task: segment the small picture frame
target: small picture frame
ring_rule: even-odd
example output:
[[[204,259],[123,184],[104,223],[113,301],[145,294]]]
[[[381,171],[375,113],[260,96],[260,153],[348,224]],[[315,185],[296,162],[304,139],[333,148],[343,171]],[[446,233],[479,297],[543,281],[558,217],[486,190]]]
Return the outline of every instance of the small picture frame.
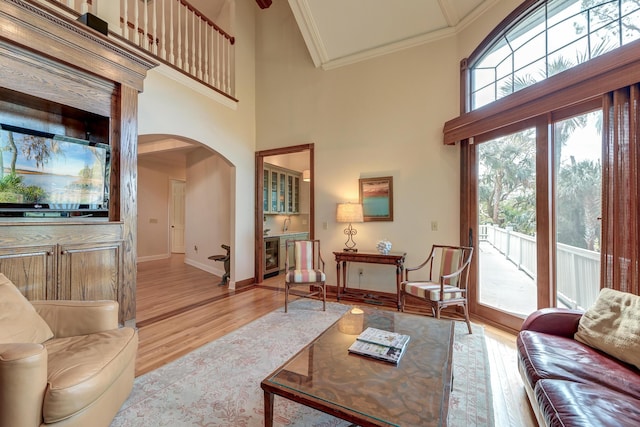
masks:
[[[360,202],[363,206],[364,222],[377,221],[393,221],[393,177],[387,176],[388,177],[368,178],[363,178],[359,179],[359,192]]]

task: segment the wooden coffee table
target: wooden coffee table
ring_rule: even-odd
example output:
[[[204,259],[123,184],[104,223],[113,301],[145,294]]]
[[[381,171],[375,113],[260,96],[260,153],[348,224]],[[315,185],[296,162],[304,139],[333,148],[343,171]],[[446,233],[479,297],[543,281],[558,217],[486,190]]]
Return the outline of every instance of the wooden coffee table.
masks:
[[[273,426],[274,395],[280,396],[361,426],[446,426],[452,378],[452,359],[454,335],[454,325],[452,321],[435,319],[430,317],[372,309],[367,307],[361,307],[364,311],[362,329],[369,326],[410,335],[408,346],[398,365],[348,353],[348,348],[358,335],[344,333],[347,314],[340,319],[286,363],[262,381],[261,386],[264,391],[265,427]]]

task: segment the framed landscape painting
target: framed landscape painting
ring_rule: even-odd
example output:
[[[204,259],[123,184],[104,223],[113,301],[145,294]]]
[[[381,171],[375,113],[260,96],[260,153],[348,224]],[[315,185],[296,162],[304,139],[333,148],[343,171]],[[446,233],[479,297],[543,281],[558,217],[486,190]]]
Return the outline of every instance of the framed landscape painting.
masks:
[[[390,177],[366,178],[359,179],[359,190],[360,202],[363,206],[364,222],[375,221],[393,221],[393,177],[389,176]]]

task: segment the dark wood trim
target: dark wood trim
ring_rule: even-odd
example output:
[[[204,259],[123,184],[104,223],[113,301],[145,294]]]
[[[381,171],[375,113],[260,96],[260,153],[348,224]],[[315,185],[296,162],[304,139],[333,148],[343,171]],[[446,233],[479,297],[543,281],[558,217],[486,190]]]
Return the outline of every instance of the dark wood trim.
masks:
[[[264,9],[269,8],[272,3],[272,0],[256,0],[256,2],[260,8],[260,9]]]
[[[301,152],[308,151],[309,157],[310,179],[311,177],[309,193],[310,201],[309,226],[309,237],[313,240],[315,232],[315,199],[314,144],[310,143],[258,151],[255,155],[256,178],[255,189],[255,236],[254,259],[255,283],[259,284],[263,282],[264,278],[264,259],[263,248],[264,244],[263,227],[263,218],[264,214],[263,205],[264,158],[275,155],[290,154]]]
[[[554,213],[552,209],[555,204],[551,199],[554,193],[551,187],[552,183],[553,167],[552,159],[554,151],[549,133],[549,120],[551,115],[539,116],[536,127],[536,240],[537,266],[536,279],[538,308],[555,307],[555,294],[551,290],[555,281],[551,274],[554,270],[553,264],[555,240],[553,222]]]
[[[566,108],[592,100],[610,91],[633,84],[640,81],[640,41],[635,41],[549,78],[476,110],[466,113],[446,122],[444,128],[444,143],[449,144],[481,134],[556,110]]]

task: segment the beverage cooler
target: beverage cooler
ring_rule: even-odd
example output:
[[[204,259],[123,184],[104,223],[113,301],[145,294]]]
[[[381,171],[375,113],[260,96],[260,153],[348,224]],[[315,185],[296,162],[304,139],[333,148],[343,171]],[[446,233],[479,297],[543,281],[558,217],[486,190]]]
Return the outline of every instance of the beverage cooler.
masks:
[[[274,276],[279,274],[279,237],[272,237],[270,238],[265,238],[264,241],[265,250],[265,254],[264,261],[265,259],[264,274],[265,278]]]

